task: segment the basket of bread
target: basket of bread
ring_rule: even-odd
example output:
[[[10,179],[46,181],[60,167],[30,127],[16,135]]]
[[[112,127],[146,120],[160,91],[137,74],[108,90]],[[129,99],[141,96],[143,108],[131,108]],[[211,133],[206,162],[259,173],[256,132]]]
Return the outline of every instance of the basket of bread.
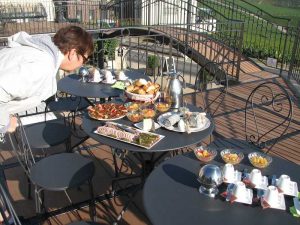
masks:
[[[158,98],[160,94],[159,89],[160,89],[160,85],[156,83],[150,82],[152,81],[147,81],[144,79],[136,79],[131,85],[127,86],[125,90],[125,94],[128,98],[132,100],[137,101],[149,102],[154,101]]]

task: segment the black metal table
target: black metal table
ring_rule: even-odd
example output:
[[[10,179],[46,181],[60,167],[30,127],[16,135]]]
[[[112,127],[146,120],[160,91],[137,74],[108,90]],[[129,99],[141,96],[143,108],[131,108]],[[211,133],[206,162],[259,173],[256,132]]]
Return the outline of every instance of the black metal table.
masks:
[[[153,224],[158,225],[176,225],[189,224],[222,225],[226,224],[237,225],[246,225],[261,224],[266,225],[299,224],[299,219],[292,216],[288,211],[290,206],[292,206],[292,197],[285,197],[286,201],[287,210],[285,211],[274,209],[263,209],[259,204],[246,205],[239,203],[232,203],[226,202],[223,198],[218,195],[215,199],[205,196],[199,193],[198,189],[200,185],[197,180],[198,173],[203,164],[195,157],[193,152],[174,157],[166,161],[157,167],[148,177],[144,186],[143,193],[143,200],[146,213]],[[279,177],[282,173],[290,175],[291,179],[299,183],[300,177],[299,166],[295,164],[273,156],[273,161],[267,169],[261,170],[264,175],[276,174]],[[246,156],[241,163],[241,164],[235,168],[241,170],[247,167],[251,172],[252,167]],[[211,164],[223,165],[222,159],[218,156]],[[225,190],[226,187],[223,183],[220,187],[221,191]],[[250,149],[241,149],[245,153],[250,152]]]
[[[122,142],[118,140],[96,134],[94,132],[97,127],[104,123],[104,122],[99,121],[92,119],[87,115],[83,118],[83,128],[86,133],[92,138],[101,143],[115,148],[120,148],[125,149],[132,152],[149,154],[150,153],[165,153],[174,150],[176,150],[190,146],[198,143],[211,134],[214,129],[214,124],[213,119],[209,118],[211,122],[210,126],[206,129],[202,131],[191,133],[190,134],[184,133],[175,132],[162,128],[156,129],[155,133],[165,136],[163,139],[151,148],[147,149],[134,145],[128,143]],[[113,122],[115,122],[131,126],[134,124],[125,117],[124,118]],[[189,105],[190,111],[200,111],[200,109],[194,106]]]
[[[111,84],[99,83],[89,83],[91,82],[84,83],[79,80],[81,79],[79,75],[72,74],[72,75],[67,76],[58,81],[58,90],[72,95],[88,98],[103,98],[119,97],[123,92],[122,90],[110,87],[112,86]],[[149,77],[145,75],[142,71],[129,70],[125,70],[124,72],[126,76],[133,80],[140,78],[145,78],[143,79],[149,80]]]

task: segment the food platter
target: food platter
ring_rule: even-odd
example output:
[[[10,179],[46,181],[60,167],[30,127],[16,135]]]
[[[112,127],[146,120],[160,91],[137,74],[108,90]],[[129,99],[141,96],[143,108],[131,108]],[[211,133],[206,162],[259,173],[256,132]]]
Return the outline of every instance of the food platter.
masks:
[[[93,106],[88,107],[88,115],[93,119],[103,121],[111,121],[120,119],[126,116],[127,111],[126,107],[122,104],[114,103],[106,103],[102,104],[97,104]]]
[[[160,126],[172,131],[184,133],[182,132],[186,132],[181,130],[180,130],[178,126],[166,126],[164,122],[167,118],[171,116],[171,115],[178,114],[178,112],[168,112],[163,114],[158,117],[157,121]],[[205,116],[204,122],[203,122],[201,126],[195,127],[191,127],[189,128],[189,132],[198,132],[207,129],[210,125],[210,120]]]
[[[106,122],[103,126],[99,126],[94,132],[96,134],[111,138],[119,141],[124,142],[144,148],[149,149],[151,148],[161,140],[165,137],[162,135],[157,134],[149,132],[142,131],[138,129],[125,125],[113,122]]]

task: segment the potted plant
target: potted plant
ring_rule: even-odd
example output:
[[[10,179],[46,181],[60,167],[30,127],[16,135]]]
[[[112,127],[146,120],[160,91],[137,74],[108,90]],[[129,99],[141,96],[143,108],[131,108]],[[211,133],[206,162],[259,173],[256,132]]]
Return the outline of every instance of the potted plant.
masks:
[[[158,56],[154,55],[148,55],[147,60],[147,69],[146,73],[150,76],[152,76],[158,74],[158,69],[160,65],[160,58]]]

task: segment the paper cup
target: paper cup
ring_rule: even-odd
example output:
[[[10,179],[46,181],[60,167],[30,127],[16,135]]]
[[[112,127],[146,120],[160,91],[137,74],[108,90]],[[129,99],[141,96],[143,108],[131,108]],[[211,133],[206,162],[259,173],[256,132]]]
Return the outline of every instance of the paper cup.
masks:
[[[269,186],[266,191],[264,196],[264,200],[268,202],[267,203],[271,206],[275,206],[278,205],[278,189],[274,186]]]
[[[230,180],[230,181],[234,179],[234,166],[231,164],[228,163],[224,165],[222,173],[223,173],[223,178],[227,179],[225,180]]]
[[[284,191],[285,189],[286,191],[289,187],[290,183],[290,177],[287,175],[283,174],[283,176],[282,174],[278,180],[277,187]]]
[[[257,169],[253,169],[250,174],[249,176],[249,180],[250,180],[252,184],[257,185],[261,184],[262,180],[262,176],[261,171]]]
[[[233,195],[237,198],[242,199],[246,197],[246,187],[244,183],[240,181],[236,183],[233,189]]]

